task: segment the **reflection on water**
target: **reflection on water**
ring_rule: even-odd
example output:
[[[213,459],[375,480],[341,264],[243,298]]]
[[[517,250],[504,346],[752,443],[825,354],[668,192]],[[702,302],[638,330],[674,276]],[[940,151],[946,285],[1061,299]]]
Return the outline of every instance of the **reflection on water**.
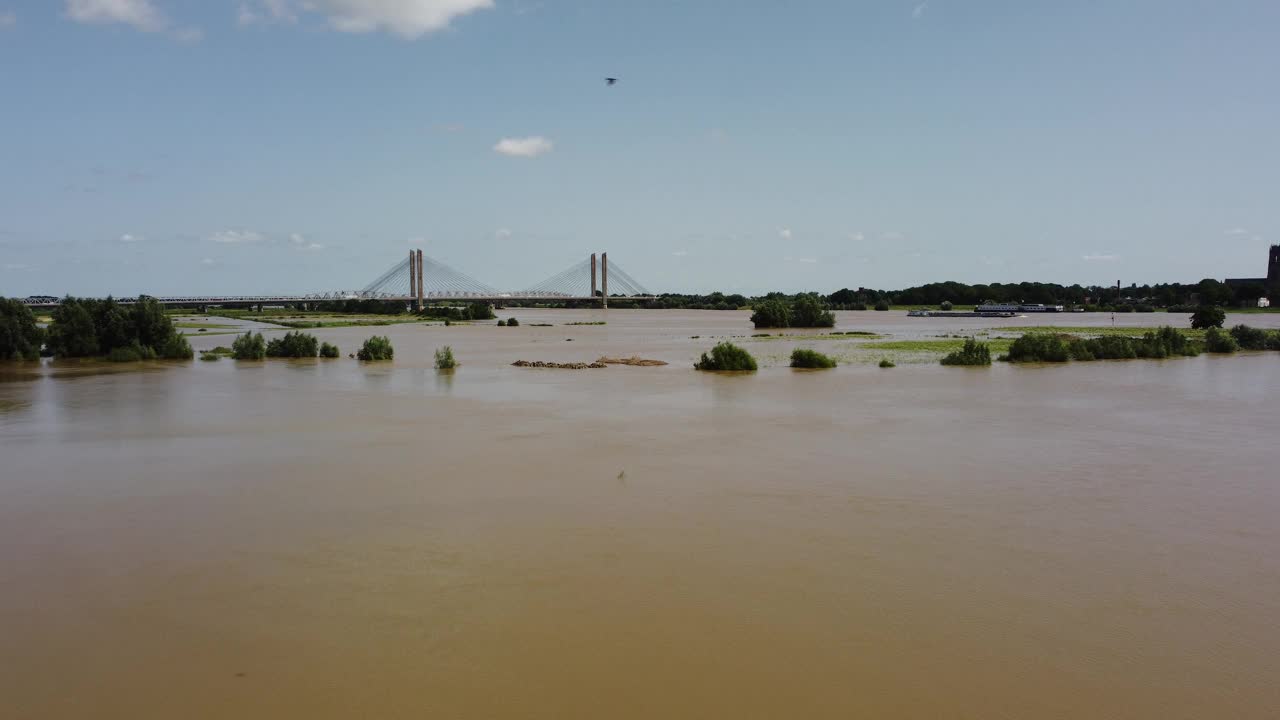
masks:
[[[394,364],[339,360],[155,364],[142,373],[93,364],[4,368],[0,397],[0,697],[12,718],[765,717],[1272,718],[1279,703],[1280,498],[1273,467],[1279,354],[964,371],[927,365],[798,373],[777,365],[746,376],[698,374],[689,365],[720,336],[750,333],[743,313],[609,311],[607,326],[562,327],[600,312],[513,311],[522,327],[379,327],[397,346]],[[954,323],[841,312],[840,327],[921,337],[956,331]],[[605,354],[657,357],[671,366],[577,371],[511,368],[512,360],[588,361]],[[315,333],[349,353],[369,332],[352,327]],[[448,343],[464,366],[437,374],[431,352]]]

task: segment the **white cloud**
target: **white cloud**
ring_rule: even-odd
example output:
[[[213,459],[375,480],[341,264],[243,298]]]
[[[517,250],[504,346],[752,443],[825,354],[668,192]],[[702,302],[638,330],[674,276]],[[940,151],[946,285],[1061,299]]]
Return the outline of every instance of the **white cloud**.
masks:
[[[865,240],[865,235],[861,232],[853,232],[848,235],[848,239],[853,242],[861,242]]]
[[[241,230],[226,230],[213,233],[206,238],[211,241],[224,244],[249,244],[261,242],[265,239],[263,235],[255,231]]]
[[[141,31],[152,32],[163,30],[167,24],[165,17],[149,0],[66,0],[66,16],[74,21],[84,23],[121,23],[130,25]]]
[[[205,257],[200,262],[201,265],[208,266],[215,264],[215,260]]]
[[[15,13],[11,11],[4,12],[0,12],[0,30],[14,27],[17,23],[17,17]]]
[[[237,22],[243,26],[259,23],[278,22],[285,22],[292,23],[297,21],[298,17],[292,6],[291,0],[259,0],[255,2],[242,2],[239,6],[237,14]]]
[[[811,264],[815,264],[819,261],[815,258],[804,257],[797,259],[801,263]]]
[[[915,20],[922,18],[928,8],[929,2],[922,2],[914,7],[912,11],[912,18]]]
[[[306,238],[302,234],[296,233],[292,233],[289,237],[290,243],[296,245],[301,245],[306,244]]]
[[[673,256],[678,257],[684,257],[689,254],[687,250],[677,250],[672,253]]]
[[[779,230],[779,235],[780,239],[785,240],[791,240],[793,236],[792,230],[788,228],[784,228]]]
[[[307,250],[322,250],[326,247],[322,244],[313,242],[307,245]]]
[[[198,28],[191,27],[187,27],[176,30],[173,34],[174,38],[181,42],[188,43],[195,43],[203,40],[203,31]]]
[[[533,158],[551,151],[554,143],[541,136],[530,136],[522,138],[503,138],[493,146],[493,150],[504,155],[515,157]]]
[[[512,230],[505,228],[501,228],[496,230],[494,234],[495,238],[500,240],[512,238]]]
[[[1247,235],[1249,232],[1246,228],[1236,227],[1224,231],[1224,235],[1231,236]]]
[[[1109,254],[1087,254],[1082,256],[1082,260],[1086,262],[1111,262],[1119,259],[1119,255]]]
[[[238,21],[242,26],[261,22],[295,22],[301,13],[308,12],[323,16],[335,30],[354,33],[389,32],[407,39],[412,39],[448,28],[453,20],[476,11],[494,7],[494,0],[256,0],[240,4],[237,15]]]
[[[144,238],[128,233],[121,235],[119,241],[123,243],[134,243],[139,241],[144,240]]]
[[[23,263],[7,263],[3,266],[6,271],[20,271],[27,270],[31,269],[31,266]]]

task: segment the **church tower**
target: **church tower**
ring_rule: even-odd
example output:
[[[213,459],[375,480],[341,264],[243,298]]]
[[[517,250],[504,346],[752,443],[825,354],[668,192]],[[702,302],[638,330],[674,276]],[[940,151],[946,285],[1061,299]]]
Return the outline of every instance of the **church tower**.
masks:
[[[1267,290],[1273,300],[1278,300],[1280,295],[1280,245],[1271,245],[1270,250],[1267,277]]]

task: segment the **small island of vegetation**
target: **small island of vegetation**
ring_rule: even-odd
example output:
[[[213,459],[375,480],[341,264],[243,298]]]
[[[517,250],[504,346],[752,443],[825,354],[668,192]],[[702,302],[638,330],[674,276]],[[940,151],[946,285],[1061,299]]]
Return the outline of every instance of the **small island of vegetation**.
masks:
[[[837,362],[834,358],[811,349],[796,348],[791,354],[790,363],[790,367],[794,368],[811,369],[823,369],[836,368]]]
[[[357,353],[357,358],[362,361],[388,361],[393,359],[394,350],[388,337],[384,336],[373,336],[366,340],[361,348]]]
[[[785,328],[789,327],[806,328],[833,327],[835,323],[834,314],[827,309],[826,303],[815,294],[800,294],[790,301],[779,295],[772,294],[754,306],[751,320],[756,328]]]
[[[705,371],[747,372],[753,372],[757,370],[757,364],[755,359],[750,353],[728,341],[717,344],[709,353],[703,353],[700,360],[694,365],[695,369]]]
[[[130,305],[122,305],[110,297],[104,300],[67,298],[54,310],[48,329],[44,336],[44,353],[59,358],[101,358],[116,362],[130,362],[154,359],[190,359],[195,355],[188,341],[178,332],[160,304],[153,299],[143,296]],[[23,332],[24,322],[19,322],[20,337],[29,343],[33,336]],[[22,346],[24,353],[29,354],[29,344]]]
[[[943,357],[940,361],[942,365],[955,366],[991,366],[991,355],[989,347],[986,343],[981,343],[971,336],[965,342],[961,349],[954,351]]]

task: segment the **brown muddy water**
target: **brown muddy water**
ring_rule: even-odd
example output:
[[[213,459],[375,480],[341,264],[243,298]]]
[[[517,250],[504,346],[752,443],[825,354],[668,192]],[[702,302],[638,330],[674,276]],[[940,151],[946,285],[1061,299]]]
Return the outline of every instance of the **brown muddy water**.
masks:
[[[1280,353],[973,370],[912,363],[886,371],[860,362],[823,372],[792,371],[773,359],[756,375],[702,375],[688,366],[717,336],[752,334],[742,313],[610,310],[606,326],[564,327],[563,322],[604,317],[599,311],[515,311],[522,328],[401,326],[314,331],[348,352],[372,332],[391,335],[397,361],[367,366],[350,360],[9,367],[0,372],[0,718],[1196,718],[1280,717]],[[841,313],[839,326],[911,338],[1042,321],[906,319],[899,313]],[[668,359],[670,366],[573,371],[512,368],[512,360],[590,361],[601,355]],[[463,366],[447,376],[431,369],[432,350],[449,343]],[[768,357],[786,355],[787,341],[742,341]],[[1110,324],[1109,316],[1061,316],[1061,325]],[[1231,318],[1274,328],[1278,315]],[[1157,324],[1168,316],[1119,317],[1117,322]],[[230,343],[223,336],[193,339],[198,348]]]

